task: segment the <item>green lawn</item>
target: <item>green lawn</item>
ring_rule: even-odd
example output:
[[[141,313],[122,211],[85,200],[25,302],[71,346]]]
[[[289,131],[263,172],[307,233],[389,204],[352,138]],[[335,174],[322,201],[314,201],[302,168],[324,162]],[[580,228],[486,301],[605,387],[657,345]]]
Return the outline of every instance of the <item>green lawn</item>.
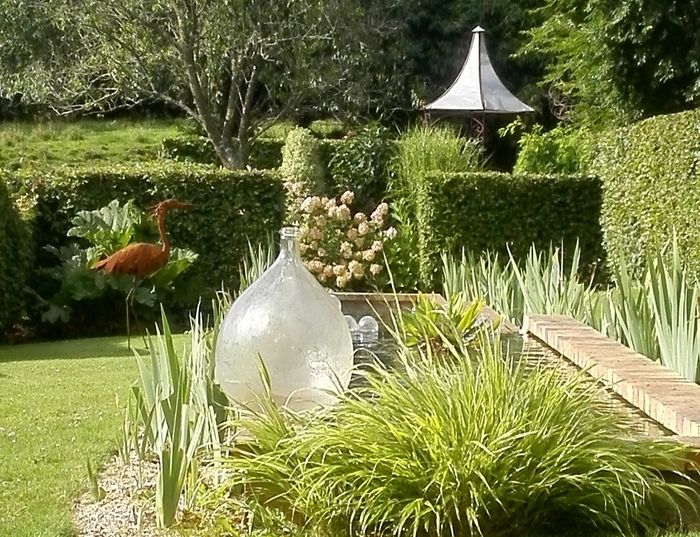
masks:
[[[177,135],[177,126],[185,120],[146,120],[142,121],[98,119],[85,119],[78,121],[54,121],[29,123],[17,122],[0,123],[0,168],[14,169],[32,167],[46,168],[64,165],[114,164],[153,160],[157,158],[162,138]]]
[[[86,458],[101,462],[115,448],[123,415],[122,409],[129,386],[136,379],[137,369],[124,338],[97,338],[14,346],[0,346],[0,537],[73,536],[69,510],[76,495],[87,486]],[[144,350],[141,338],[132,338],[132,346]]]

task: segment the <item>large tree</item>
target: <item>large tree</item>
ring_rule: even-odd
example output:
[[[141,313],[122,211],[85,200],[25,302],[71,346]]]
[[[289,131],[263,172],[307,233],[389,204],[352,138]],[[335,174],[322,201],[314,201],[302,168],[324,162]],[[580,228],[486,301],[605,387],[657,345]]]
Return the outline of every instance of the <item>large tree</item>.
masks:
[[[390,42],[395,12],[385,1],[359,0],[4,0],[0,6],[0,93],[8,96],[20,94],[28,101],[45,103],[63,112],[112,108],[156,99],[176,107],[197,121],[212,143],[222,164],[232,168],[245,166],[252,139],[273,122],[306,106],[323,106],[332,110],[367,104],[374,96],[391,91],[394,66],[377,64],[373,54]]]

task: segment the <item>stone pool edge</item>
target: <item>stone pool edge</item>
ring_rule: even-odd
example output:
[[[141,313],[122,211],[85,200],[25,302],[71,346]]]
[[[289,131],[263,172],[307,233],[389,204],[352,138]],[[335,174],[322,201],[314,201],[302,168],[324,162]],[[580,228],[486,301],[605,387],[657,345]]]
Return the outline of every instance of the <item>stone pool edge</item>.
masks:
[[[558,315],[526,315],[522,331],[547,345],[606,385],[628,402],[674,433],[671,438],[695,448],[700,448],[700,385],[686,380],[678,374],[602,334],[596,330],[568,316]],[[692,459],[700,463],[700,451],[696,451]]]

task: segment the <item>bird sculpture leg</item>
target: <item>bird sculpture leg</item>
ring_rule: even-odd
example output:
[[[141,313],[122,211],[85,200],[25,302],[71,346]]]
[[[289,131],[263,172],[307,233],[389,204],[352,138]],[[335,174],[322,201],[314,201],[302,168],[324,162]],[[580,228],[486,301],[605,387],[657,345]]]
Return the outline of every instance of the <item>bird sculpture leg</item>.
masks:
[[[132,286],[130,290],[126,297],[125,304],[126,316],[127,338],[127,346],[128,350],[131,350],[130,341],[130,320],[129,311],[130,305],[133,310],[133,297],[135,285]]]
[[[145,347],[148,348],[148,342],[145,335],[145,331],[140,321],[135,308],[134,303],[135,290],[137,286],[137,281],[135,277],[132,283],[132,287],[127,296],[127,301],[126,305],[127,313],[127,345],[129,350],[131,350],[130,343],[130,333],[129,310],[131,307],[131,312],[134,318],[135,323],[141,335]]]

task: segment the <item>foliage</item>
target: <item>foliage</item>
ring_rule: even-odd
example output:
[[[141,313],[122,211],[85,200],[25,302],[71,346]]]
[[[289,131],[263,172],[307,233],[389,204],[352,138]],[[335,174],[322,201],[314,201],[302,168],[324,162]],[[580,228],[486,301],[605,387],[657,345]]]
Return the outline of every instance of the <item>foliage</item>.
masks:
[[[287,220],[295,223],[299,217],[300,205],[305,197],[323,193],[325,189],[325,168],[318,139],[307,129],[298,127],[289,131],[285,144],[282,150],[282,164],[280,168],[280,173],[283,179],[287,193]]]
[[[89,459],[87,459],[86,464],[86,468],[90,485],[90,493],[93,501],[98,502],[102,500],[106,497],[106,492],[99,484],[97,476],[97,472],[98,468],[95,468]]]
[[[455,294],[462,294],[471,300],[482,299],[505,319],[522,325],[525,308],[524,292],[520,287],[514,271],[510,268],[511,257],[504,263],[496,252],[485,252],[478,255],[473,252],[467,252],[463,250],[460,258],[452,255],[442,254],[443,292],[445,296],[451,296]],[[533,260],[539,260],[539,256],[535,253]]]
[[[273,239],[271,234],[265,242],[261,242],[254,246],[248,242],[248,254],[242,261],[239,271],[240,275],[238,293],[240,294],[262,275],[273,263],[276,255]]]
[[[154,100],[177,108],[200,125],[213,146],[222,165],[236,169],[247,165],[250,143],[267,124],[312,106],[350,113],[361,108],[381,88],[390,87],[391,69],[378,70],[374,53],[397,29],[390,14],[359,1],[306,0],[290,1],[281,6],[268,0],[217,2],[200,0],[184,3],[177,0],[136,0],[97,2],[90,0],[49,0],[29,5],[23,0],[8,0],[0,10],[0,77],[3,81],[1,95],[11,97],[20,92],[27,101],[45,103],[62,111],[103,111]]]
[[[417,227],[413,210],[413,201],[406,197],[396,197],[392,196],[391,207],[392,205],[391,222],[397,230],[396,238],[387,245],[386,252],[386,261],[390,273],[392,288],[397,291],[414,292],[421,287],[418,250],[416,245]]]
[[[634,278],[640,275],[647,253],[676,233],[680,255],[693,281],[700,281],[700,236],[696,231],[700,226],[700,169],[697,164],[700,147],[700,110],[652,118],[609,133],[600,140],[598,153],[591,171],[601,177],[604,191],[601,218],[604,245],[609,254],[608,261],[612,271],[616,271],[624,259]]]
[[[137,206],[146,207],[166,198],[174,197],[193,204],[193,208],[168,221],[168,231],[173,244],[199,251],[200,256],[187,275],[192,296],[182,296],[181,300],[189,307],[203,290],[212,293],[223,286],[235,289],[238,284],[238,266],[245,253],[248,240],[259,243],[270,231],[281,227],[284,208],[284,193],[276,174],[262,171],[231,171],[200,166],[179,164],[157,165],[153,164],[91,169],[65,169],[46,172],[1,173],[17,194],[34,201],[36,215],[33,226],[39,268],[54,266],[55,260],[40,249],[47,244],[59,248],[67,243],[66,233],[70,227],[70,219],[79,211],[101,206],[116,198],[121,200],[134,199]],[[44,286],[41,279],[36,279],[31,285],[40,291]]]
[[[389,259],[390,267],[397,288],[413,290],[423,281],[418,241],[419,225],[417,218],[418,208],[418,191],[427,174],[438,171],[451,172],[462,172],[478,168],[480,160],[480,150],[476,143],[460,138],[450,127],[421,125],[413,127],[401,135],[396,143],[396,154],[391,166],[392,174],[388,190],[397,222],[398,236],[391,248]]]
[[[102,258],[110,255],[145,236],[147,224],[143,214],[133,205],[133,200],[127,201],[122,207],[116,199],[102,208],[91,211],[80,211],[72,220],[73,227],[68,230],[67,236],[81,239],[89,245],[82,248],[77,243],[60,249],[46,247],[61,260],[61,266],[46,270],[47,275],[57,280],[59,289],[47,302],[47,308],[41,319],[52,323],[60,320],[68,323],[73,309],[80,308],[78,303],[86,299],[100,301],[111,290],[132,299],[132,303],[152,308],[159,301],[163,301],[167,292],[175,291],[174,281],[195,262],[198,256],[190,250],[173,248],[166,265],[142,281],[137,281],[127,274],[116,274],[108,275],[92,269],[93,265]]]
[[[348,134],[335,146],[334,151],[328,163],[328,168],[332,190],[334,194],[339,194],[347,190],[353,191],[355,195],[355,207],[364,212],[369,212],[384,199],[387,187],[389,162],[393,153],[393,146],[388,129],[376,123],[369,123],[361,128],[355,133]]]
[[[527,173],[564,174],[587,173],[591,162],[594,156],[594,145],[593,138],[590,132],[584,129],[576,129],[569,127],[558,126],[545,133],[541,125],[534,125],[530,132],[522,132],[518,141],[518,154],[516,163],[513,170],[515,174]],[[520,130],[525,126],[519,119],[500,131],[502,135]]]
[[[342,122],[335,119],[330,118],[326,119],[319,119],[311,122],[308,129],[317,136],[323,139],[336,139],[341,138],[347,134],[347,128]]]
[[[430,297],[423,294],[419,294],[411,310],[401,315],[400,331],[395,334],[400,341],[409,348],[423,345],[438,356],[445,348],[456,349],[474,339],[479,332],[481,319],[479,315],[484,305],[484,301],[476,299],[468,303],[463,293],[457,292],[448,295],[445,304],[438,303]]]
[[[16,205],[0,176],[0,337],[18,321],[25,310],[26,295],[25,290],[25,284],[28,278],[32,256],[32,238],[29,226],[27,224],[28,215]]]
[[[676,371],[690,381],[698,381],[700,354],[700,318],[699,314],[700,300],[700,287],[688,280],[679,255],[677,243],[674,236],[671,259],[667,264],[659,250],[656,257],[647,261],[648,268],[647,283],[649,305],[655,324],[656,334],[659,346],[659,353],[662,364]]]
[[[249,164],[252,168],[259,169],[272,169],[279,168],[282,163],[282,149],[285,144],[285,140],[265,137],[258,137],[252,144],[250,149]]]
[[[203,452],[212,457],[220,457],[222,428],[226,418],[226,398],[214,382],[211,333],[204,328],[202,316],[199,312],[191,320],[191,340],[189,348],[177,353],[166,315],[162,313],[162,335],[158,332],[155,339],[149,342],[150,359],[135,354],[140,374],[139,383],[133,387],[130,402],[138,411],[138,426],[143,429],[144,445],[136,451],[156,453],[160,463],[156,491],[156,510],[159,527],[169,527],[175,522],[180,498],[184,491],[187,507],[192,507],[199,484],[199,458]],[[136,448],[139,442],[138,435],[126,438],[125,444]],[[127,408],[126,419],[131,420],[132,411]],[[126,426],[127,436],[132,429]]]
[[[700,3],[696,0],[675,0],[661,5],[651,0],[630,0],[620,3],[609,0],[599,0],[598,8],[608,16],[607,38],[606,45],[613,59],[613,83],[620,88],[626,103],[648,115],[677,111],[698,103],[700,95],[700,65],[696,60],[700,52],[700,39],[696,33],[684,30],[700,17]]]
[[[700,50],[700,42],[695,34],[684,29],[700,15],[700,3],[695,0],[677,0],[661,3],[650,0],[627,0],[620,2],[609,0],[546,0],[538,11],[522,51],[542,60],[547,70],[543,82],[556,97],[554,105],[563,117],[573,110],[574,118],[594,126],[605,120],[612,121],[681,110],[697,100],[700,90],[700,64],[694,60]]]
[[[533,243],[540,247],[548,247],[550,243],[562,244],[565,252],[573,252],[576,242],[580,245],[582,266],[589,267],[600,262],[603,256],[599,219],[601,199],[600,181],[594,177],[578,175],[560,175],[506,174],[495,172],[473,172],[469,173],[432,173],[420,182],[416,196],[417,238],[419,253],[421,282],[425,286],[432,286],[437,279],[441,252],[478,252],[493,250],[505,255],[508,248],[516,260],[524,258]]]
[[[443,535],[497,535],[517,528],[532,533],[556,533],[572,528],[592,532],[623,532],[654,527],[654,506],[675,512],[674,501],[684,494],[684,487],[667,483],[654,467],[681,462],[684,448],[673,442],[633,439],[621,433],[626,419],[603,408],[595,387],[580,374],[565,378],[546,366],[528,367],[504,350],[503,342],[486,340],[471,353],[460,347],[456,360],[433,360],[426,354],[397,371],[376,370],[367,374],[367,386],[341,397],[337,405],[318,414],[294,415],[270,405],[240,423],[252,437],[229,457],[230,487],[241,487],[270,505],[282,508],[289,517],[330,534]]]
[[[133,200],[128,200],[121,208],[119,201],[115,199],[105,206],[99,209],[90,211],[79,211],[72,220],[72,227],[68,230],[67,237],[83,238],[95,248],[91,253],[91,260],[96,261],[102,257],[107,256],[124,247],[134,240],[138,228],[144,227],[145,221],[143,213],[133,205]]]
[[[639,279],[632,278],[624,261],[615,274],[616,286],[606,288],[595,288],[580,276],[580,249],[575,247],[568,272],[564,272],[564,257],[562,252],[551,249],[547,252],[538,251],[533,245],[522,268],[512,256],[504,266],[496,254],[486,254],[477,259],[473,254],[467,255],[463,252],[460,261],[443,255],[444,290],[446,294],[463,293],[469,300],[484,297],[491,306],[507,318],[521,325],[525,314],[552,314],[569,315],[591,326],[653,360],[660,360],[662,364],[691,381],[697,381],[700,359],[700,322],[697,315],[700,296],[700,287],[690,282],[681,262],[677,243],[673,240],[669,262],[660,248],[647,256],[644,270]]]
[[[215,164],[219,162],[213,146],[207,137],[198,133],[179,133],[175,136],[163,138],[159,153],[162,158],[182,162],[189,162],[203,164]]]
[[[570,258],[569,269],[565,271],[564,251],[550,247],[548,251],[540,251],[532,244],[522,266],[510,253],[504,265],[497,254],[487,252],[478,258],[473,252],[462,251],[459,261],[447,255],[442,255],[444,292],[447,296],[463,292],[468,299],[485,298],[486,302],[506,318],[521,325],[525,314],[570,315],[581,320],[591,320],[586,318],[589,298],[593,293],[593,286],[580,281],[580,249],[576,243]]]
[[[350,207],[353,203],[354,194],[347,190],[339,199],[315,196],[305,198],[300,207],[300,226],[301,230],[300,249],[304,264],[321,283],[336,289],[360,288],[365,289],[369,286],[382,287],[378,282],[383,269],[381,258],[386,243],[396,236],[396,230],[392,227],[386,228],[389,211],[388,204],[383,202],[376,207],[369,217],[364,213],[358,212],[353,215]]]
[[[625,119],[625,108],[618,88],[610,84],[612,67],[607,49],[603,45],[607,14],[590,7],[579,0],[547,0],[541,4],[527,33],[527,40],[520,52],[526,56],[539,58],[545,65],[545,75],[540,82],[549,91],[550,107],[558,118],[568,118],[593,125]]]
[[[392,166],[395,176],[392,186],[394,190],[403,190],[414,191],[424,176],[430,172],[463,172],[476,169],[480,166],[481,153],[477,142],[473,140],[468,140],[462,137],[450,127],[438,125],[418,125],[409,129],[398,138],[396,159]]]

